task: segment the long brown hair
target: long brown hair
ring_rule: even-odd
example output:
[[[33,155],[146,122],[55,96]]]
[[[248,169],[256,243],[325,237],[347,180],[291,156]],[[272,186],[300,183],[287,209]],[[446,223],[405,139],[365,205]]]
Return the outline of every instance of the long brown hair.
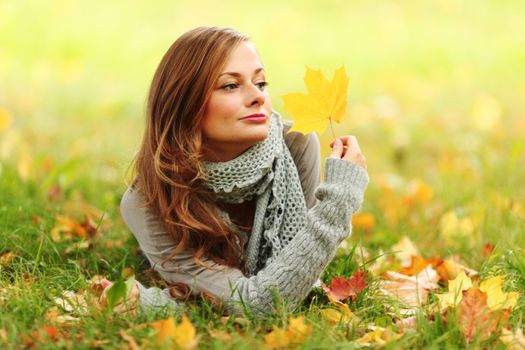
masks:
[[[135,166],[136,177],[135,186],[141,190],[146,200],[145,205],[154,208],[164,224],[165,228],[178,244],[169,258],[185,248],[194,252],[194,260],[200,265],[207,266],[200,259],[204,256],[222,264],[234,267],[240,267],[242,254],[243,241],[220,217],[211,191],[203,186],[205,179],[203,164],[201,125],[205,107],[230,54],[241,42],[249,40],[246,36],[230,28],[216,27],[199,27],[185,33],[174,42],[163,57],[155,73],[151,84],[147,105],[146,127],[142,144],[137,156]]]

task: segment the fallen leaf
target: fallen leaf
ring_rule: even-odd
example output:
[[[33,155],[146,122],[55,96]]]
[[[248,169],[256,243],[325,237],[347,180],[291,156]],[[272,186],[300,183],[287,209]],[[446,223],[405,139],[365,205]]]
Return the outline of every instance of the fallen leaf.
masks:
[[[477,339],[482,341],[489,338],[499,323],[505,322],[509,315],[508,313],[495,313],[490,311],[487,304],[487,294],[475,287],[473,287],[464,292],[462,299],[458,306],[458,323],[461,331],[468,341],[472,341],[477,335]]]
[[[290,113],[294,118],[294,122],[290,131],[297,131],[306,134],[316,131],[320,134],[324,132],[328,122],[336,121],[338,124],[346,111],[348,79],[344,67],[342,66],[335,71],[332,81],[328,81],[320,71],[306,67],[306,74],[304,80],[307,90],[307,94],[299,93],[292,93],[282,96],[284,103],[284,109]]]
[[[65,290],[67,291],[63,291],[61,297],[54,297],[53,299],[56,305],[63,309],[66,312],[71,313],[73,312],[80,315],[86,315],[88,312],[88,304],[84,296],[81,294]]]
[[[410,316],[410,317],[399,319],[401,320],[396,321],[396,326],[399,331],[403,333],[407,330],[410,329],[415,329],[416,327],[417,316]]]
[[[390,327],[385,328],[381,327],[372,327],[375,329],[372,331],[367,333],[360,338],[354,341],[363,345],[372,347],[373,346],[384,346],[393,341],[400,339],[404,334],[402,333],[394,333]]]
[[[56,307],[52,307],[46,311],[45,315],[45,319],[55,324],[58,324],[62,326],[62,327],[71,325],[76,324],[80,321],[80,318],[65,314]]]
[[[446,310],[447,308],[457,306],[461,301],[463,296],[462,292],[468,290],[473,286],[472,281],[465,273],[464,271],[461,271],[459,275],[455,279],[448,281],[448,292],[443,294],[436,294],[436,297],[438,297],[440,307],[442,311]]]
[[[43,325],[40,329],[33,331],[31,335],[22,335],[21,338],[22,342],[28,347],[32,348],[36,346],[36,343],[42,340],[42,336],[46,341],[51,341],[55,343],[59,341],[63,336],[58,329],[50,325]]]
[[[265,349],[277,349],[295,347],[301,344],[311,335],[312,327],[304,322],[304,316],[289,319],[288,327],[285,329],[274,326],[272,331],[264,336],[264,345]]]
[[[480,285],[479,289],[487,294],[487,304],[491,310],[511,309],[516,305],[520,295],[518,292],[503,292],[502,290],[503,280],[501,276],[497,276],[492,278],[482,281]]]
[[[0,255],[0,267],[8,267],[17,255],[17,254],[11,251],[10,251]]]
[[[495,247],[494,244],[490,243],[485,243],[483,247],[483,252],[482,252],[484,257],[488,257],[494,250]]]
[[[425,269],[429,264],[432,268],[436,269],[439,264],[441,263],[441,259],[438,257],[436,257],[429,259],[422,258],[418,256],[411,256],[411,264],[407,267],[400,270],[399,273],[407,275],[413,275],[417,274]]]
[[[478,273],[474,270],[469,268],[460,262],[459,258],[457,256],[453,256],[445,259],[438,265],[436,269],[441,278],[441,281],[448,281],[454,279],[463,271],[469,276],[476,276]]]
[[[340,323],[346,323],[351,322],[351,321],[356,318],[351,317],[348,313],[344,313],[340,311],[333,309],[329,308],[327,309],[322,309],[321,308],[320,313],[323,319],[332,325],[336,325]]]
[[[91,242],[87,240],[83,240],[74,243],[68,246],[64,251],[65,254],[69,254],[77,252],[82,250],[86,250],[91,246]]]
[[[384,275],[385,279],[380,282],[380,290],[386,295],[399,301],[406,306],[413,310],[427,302],[428,296],[428,291],[437,288],[438,274],[431,266],[428,266],[416,276],[407,276],[396,272],[388,271]],[[412,312],[405,312],[405,314],[409,314]]]
[[[51,232],[51,237],[53,241],[58,242],[62,241],[65,239],[71,239],[75,237],[85,238],[86,239],[91,237],[95,235],[97,230],[91,221],[87,219],[82,223],[79,222],[71,218],[65,216],[57,215],[56,218],[56,223]]]
[[[183,315],[180,324],[176,324],[173,317],[163,320],[156,321],[152,323],[152,327],[157,330],[156,343],[161,344],[167,340],[171,342],[175,342],[178,347],[185,350],[195,349],[198,344],[198,339],[195,328],[186,315]]]
[[[337,277],[337,276],[332,279],[331,286],[327,287],[323,282],[322,287],[328,295],[329,293],[333,300],[339,301],[344,300],[351,296],[354,297],[363,291],[367,287],[367,283],[364,272],[357,270],[352,277],[348,278]]]
[[[507,346],[506,349],[509,350],[525,350],[525,338],[523,332],[521,328],[517,328],[515,333],[503,327],[502,332],[500,337],[500,341]]]

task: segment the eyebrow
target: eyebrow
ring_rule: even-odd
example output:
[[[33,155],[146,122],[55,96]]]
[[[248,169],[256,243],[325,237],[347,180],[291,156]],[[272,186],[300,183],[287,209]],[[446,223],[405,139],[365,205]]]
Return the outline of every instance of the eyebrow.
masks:
[[[225,72],[221,74],[220,74],[219,78],[220,77],[224,75],[229,75],[237,77],[241,77],[241,74],[237,72]],[[262,71],[264,71],[264,68],[262,67],[258,67],[254,72],[254,74],[256,74]]]

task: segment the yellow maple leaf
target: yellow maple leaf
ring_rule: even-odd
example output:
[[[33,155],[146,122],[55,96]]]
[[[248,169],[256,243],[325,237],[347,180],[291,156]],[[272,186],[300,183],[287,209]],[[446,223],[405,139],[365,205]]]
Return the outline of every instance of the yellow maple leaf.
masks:
[[[281,328],[274,326],[272,331],[264,336],[264,345],[265,349],[277,349],[293,347],[300,345],[308,337],[309,337],[312,331],[312,327],[304,322],[304,317],[302,316],[295,318],[290,318],[287,329]]]
[[[492,278],[485,280],[481,283],[479,289],[487,294],[487,304],[490,309],[494,311],[495,310],[506,309],[513,308],[517,303],[518,299],[520,295],[518,292],[503,292],[502,290],[503,280],[501,276],[497,276]]]
[[[352,316],[351,318],[349,314],[346,314],[337,310],[329,308],[330,309],[324,309],[320,310],[320,313],[322,317],[325,321],[331,325],[336,325],[340,323],[347,323],[351,321],[352,321]]]
[[[331,125],[332,121],[339,123],[346,111],[347,97],[347,89],[349,80],[343,65],[335,71],[332,81],[328,81],[320,70],[313,70],[307,66],[304,81],[307,88],[307,94],[299,93],[292,93],[282,96],[284,103],[284,109],[290,113],[294,118],[294,122],[290,131],[298,131],[304,134],[310,133],[315,131],[321,134],[326,128],[328,121]]]
[[[457,306],[462,299],[462,291],[467,290],[473,286],[472,280],[466,275],[464,271],[461,271],[455,279],[449,280],[448,287],[449,292],[442,294],[435,294],[438,298],[441,310],[445,310],[449,307]]]
[[[404,334],[402,333],[394,333],[390,327],[385,328],[379,327],[375,327],[372,331],[367,333],[360,338],[355,340],[358,343],[360,343],[366,346],[383,346],[393,341],[400,339]]]
[[[186,315],[183,315],[180,324],[177,325],[172,317],[152,323],[152,327],[157,330],[156,342],[160,344],[167,340],[176,342],[178,348],[188,350],[197,348],[198,338],[196,334],[196,329]]]

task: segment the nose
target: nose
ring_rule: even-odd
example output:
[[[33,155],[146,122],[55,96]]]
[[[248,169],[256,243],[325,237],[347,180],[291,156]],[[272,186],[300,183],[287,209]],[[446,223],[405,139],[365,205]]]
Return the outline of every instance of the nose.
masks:
[[[263,105],[265,102],[266,96],[265,92],[259,89],[260,88],[255,85],[251,85],[249,90],[247,102],[248,106],[259,105]]]

